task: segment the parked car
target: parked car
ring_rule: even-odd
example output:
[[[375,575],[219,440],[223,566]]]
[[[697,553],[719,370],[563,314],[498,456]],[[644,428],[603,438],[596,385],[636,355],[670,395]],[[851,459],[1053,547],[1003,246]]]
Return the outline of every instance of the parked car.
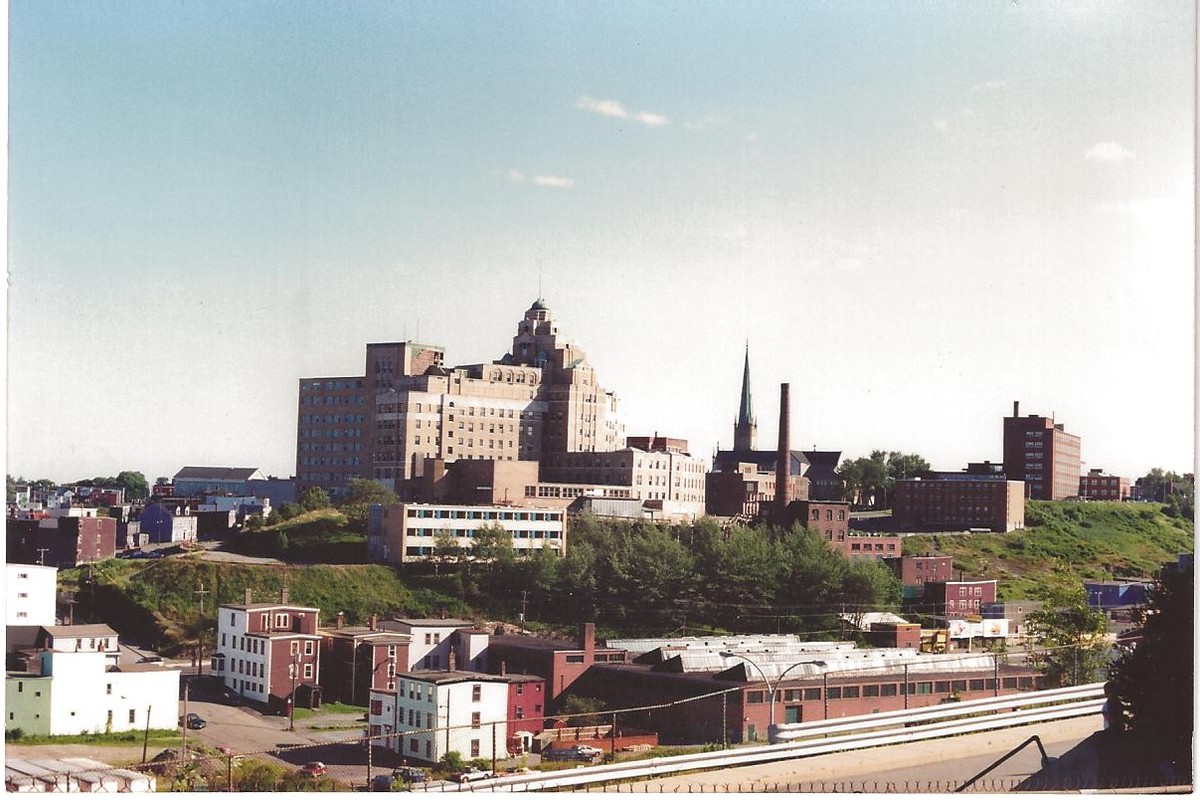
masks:
[[[392,775],[381,774],[373,777],[371,784],[371,791],[384,792],[391,792],[396,779]]]
[[[139,658],[137,663],[141,664],[150,663],[161,663],[163,660],[161,656],[155,655],[146,655]]]
[[[427,782],[428,778],[427,773],[421,768],[406,766],[395,768],[392,773],[392,777],[410,783],[422,783]]]
[[[299,773],[306,776],[315,778],[325,776],[328,771],[323,762],[317,761],[305,763],[299,770]]]
[[[188,713],[184,719],[184,723],[187,729],[196,730],[204,729],[206,726],[206,721],[196,713]]]
[[[453,776],[453,780],[459,783],[469,783],[494,777],[494,773],[489,770],[484,770],[474,766],[470,766]]]
[[[603,750],[594,746],[577,744],[566,747],[558,747],[542,752],[543,757],[549,760],[572,760],[589,761],[603,754]]]

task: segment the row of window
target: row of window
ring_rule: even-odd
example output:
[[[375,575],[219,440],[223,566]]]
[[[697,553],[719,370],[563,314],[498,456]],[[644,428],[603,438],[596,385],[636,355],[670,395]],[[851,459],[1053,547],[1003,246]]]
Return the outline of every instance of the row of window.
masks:
[[[319,395],[312,396],[304,394],[301,398],[301,404],[306,406],[321,405],[364,405],[364,399],[361,395],[349,396],[327,395],[323,396]]]
[[[419,508],[408,507],[406,511],[406,516],[411,519],[455,519],[488,520],[543,521],[560,521],[563,516],[562,512],[490,511],[490,510]]]
[[[907,695],[947,694],[971,691],[995,691],[997,681],[993,678],[967,679],[911,682],[907,684]],[[862,697],[893,697],[905,694],[905,683],[884,683],[828,687],[828,700],[855,699]],[[813,701],[822,700],[822,687],[809,687],[801,689],[786,689],[782,693],[782,702]],[[1034,685],[1034,678],[1030,676],[1014,676],[1001,678],[1001,689],[1031,689]],[[757,691],[746,691],[745,697],[748,705],[766,704],[767,692]]]

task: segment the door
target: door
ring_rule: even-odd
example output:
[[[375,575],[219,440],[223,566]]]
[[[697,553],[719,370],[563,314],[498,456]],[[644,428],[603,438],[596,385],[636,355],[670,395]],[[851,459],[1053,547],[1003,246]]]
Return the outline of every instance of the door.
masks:
[[[802,722],[802,706],[785,706],[785,724],[792,724]]]

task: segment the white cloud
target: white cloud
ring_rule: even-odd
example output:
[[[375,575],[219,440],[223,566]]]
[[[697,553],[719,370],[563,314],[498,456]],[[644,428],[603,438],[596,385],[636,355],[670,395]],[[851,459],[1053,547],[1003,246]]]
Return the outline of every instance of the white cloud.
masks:
[[[621,118],[628,118],[628,113],[618,101],[612,100],[600,100],[587,96],[581,96],[577,102],[575,107],[605,116]]]
[[[1106,163],[1114,163],[1132,159],[1136,156],[1132,151],[1115,142],[1103,142],[1094,145],[1085,152],[1084,157],[1090,161]]]
[[[522,183],[526,180],[525,176],[521,171],[514,169],[510,169],[507,174],[510,181],[516,183]]]
[[[756,141],[760,138],[757,133],[750,133],[745,137],[746,141],[750,141],[751,142]]]
[[[572,178],[548,175],[540,175],[533,178],[533,183],[538,186],[554,188],[570,188],[574,186],[575,182]]]
[[[575,107],[595,114],[622,119],[630,119],[651,127],[656,127],[670,124],[670,119],[664,115],[647,111],[641,111],[631,114],[618,100],[601,100],[588,96],[581,96],[576,103]]]
[[[669,124],[670,120],[665,116],[650,112],[638,112],[634,118],[638,121],[646,125],[653,127]]]

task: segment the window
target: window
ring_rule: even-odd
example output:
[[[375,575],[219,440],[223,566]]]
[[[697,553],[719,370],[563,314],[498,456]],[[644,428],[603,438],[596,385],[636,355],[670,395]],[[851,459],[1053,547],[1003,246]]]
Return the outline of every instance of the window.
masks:
[[[746,693],[746,704],[764,704],[764,692],[760,691],[750,691]]]
[[[858,698],[860,695],[860,687],[856,686],[847,686],[843,688],[843,698],[850,699]]]
[[[419,741],[414,738],[410,740],[410,751],[414,753],[419,752]]]
[[[132,724],[136,723],[136,710],[131,708],[128,712],[128,723]]]
[[[110,683],[106,685],[106,695],[112,695],[112,684]]]
[[[984,691],[984,679],[971,679],[969,682],[969,689],[972,691]]]
[[[304,654],[309,656],[313,655],[314,649],[314,643],[311,639],[304,642]]]
[[[518,683],[515,688],[515,694],[519,696],[523,694],[524,684]]]
[[[882,696],[887,697],[893,697],[898,695],[898,687],[894,684],[885,684],[880,687]]]
[[[472,712],[471,717],[471,728],[481,728],[481,712]]]
[[[313,678],[313,664],[309,663],[304,664],[303,676],[305,679],[309,679]]]
[[[949,681],[935,681],[935,692],[940,694],[945,693],[949,693],[950,689],[950,685]]]
[[[382,700],[376,699],[372,699],[370,705],[370,713],[373,715],[378,715],[382,714]]]
[[[829,687],[827,694],[827,699],[841,699],[842,695],[842,691],[841,687]]]
[[[805,688],[803,691],[803,700],[821,700],[821,688]]]
[[[481,698],[481,684],[474,684],[472,687],[472,702],[480,702]]]
[[[432,757],[432,741],[426,741],[424,751],[425,749],[425,757],[428,759]]]
[[[584,656],[581,654],[574,655],[572,654],[568,654],[565,659],[566,663],[571,664],[580,664],[584,663]]]
[[[801,692],[797,689],[788,689],[783,692],[783,698],[784,702],[793,702],[799,700]]]
[[[290,642],[290,655],[294,656],[299,654],[299,642],[294,640]]]
[[[880,697],[880,685],[864,685],[862,688],[864,697]]]
[[[470,743],[471,757],[476,758],[480,757],[480,740],[476,739],[472,739]]]

